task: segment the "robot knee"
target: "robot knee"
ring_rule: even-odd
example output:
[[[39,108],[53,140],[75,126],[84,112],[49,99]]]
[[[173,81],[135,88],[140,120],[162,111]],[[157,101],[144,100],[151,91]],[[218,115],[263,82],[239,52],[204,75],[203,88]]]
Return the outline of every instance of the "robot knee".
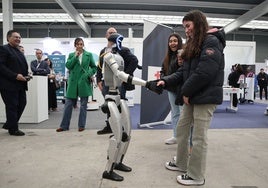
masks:
[[[109,112],[108,102],[106,100],[102,106],[101,104],[101,109],[103,113],[108,114]]]
[[[122,142],[126,142],[129,141],[129,137],[126,132],[123,132],[122,135]]]

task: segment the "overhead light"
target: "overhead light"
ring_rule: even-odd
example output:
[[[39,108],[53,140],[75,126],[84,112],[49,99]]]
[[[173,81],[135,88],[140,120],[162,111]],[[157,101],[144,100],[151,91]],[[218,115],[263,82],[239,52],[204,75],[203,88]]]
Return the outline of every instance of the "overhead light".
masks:
[[[182,20],[183,16],[161,15],[151,15],[129,14],[92,14],[84,13],[80,14],[86,22],[97,22],[102,23],[100,22],[121,23],[144,23],[144,20],[150,20],[158,23],[165,24],[173,24],[178,25],[182,24]],[[13,22],[75,22],[68,14],[64,13],[46,13],[48,14],[40,13],[13,13]],[[261,29],[268,29],[268,21],[262,21],[254,20],[240,27],[242,28]],[[207,17],[210,26],[214,26],[223,27],[235,20],[233,19],[217,18],[213,18]],[[0,20],[3,21],[3,15],[4,14],[0,13]]]

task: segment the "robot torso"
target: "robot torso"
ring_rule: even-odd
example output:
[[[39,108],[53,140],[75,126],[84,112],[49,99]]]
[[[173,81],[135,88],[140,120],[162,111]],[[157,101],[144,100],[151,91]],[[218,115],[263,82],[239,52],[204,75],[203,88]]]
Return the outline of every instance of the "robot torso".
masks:
[[[122,85],[122,80],[119,79],[115,73],[114,75],[114,73],[110,67],[105,61],[103,64],[103,76],[105,83],[106,86],[109,86],[110,89],[115,89]],[[117,53],[113,54],[114,60],[115,58],[117,65],[118,63],[118,70],[120,71],[124,71],[124,61],[122,57]]]

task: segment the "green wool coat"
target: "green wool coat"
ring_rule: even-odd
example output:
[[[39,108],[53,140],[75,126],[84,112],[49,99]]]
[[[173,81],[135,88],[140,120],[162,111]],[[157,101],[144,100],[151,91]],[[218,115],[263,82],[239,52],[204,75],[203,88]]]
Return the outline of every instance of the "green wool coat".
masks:
[[[72,98],[74,99],[78,97],[83,97],[92,96],[93,91],[93,87],[91,83],[89,82],[88,78],[92,76],[96,73],[97,67],[94,61],[93,56],[91,53],[84,50],[83,53],[82,58],[82,62],[80,65],[79,59],[80,58],[76,57],[74,52],[70,53],[65,66],[69,71],[68,85],[66,95],[67,98]]]

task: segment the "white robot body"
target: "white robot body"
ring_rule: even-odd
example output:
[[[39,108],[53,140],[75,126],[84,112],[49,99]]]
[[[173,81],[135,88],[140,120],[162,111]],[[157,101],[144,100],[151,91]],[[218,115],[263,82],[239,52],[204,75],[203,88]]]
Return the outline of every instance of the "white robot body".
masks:
[[[105,83],[106,86],[109,86],[109,88],[115,88],[121,86],[122,82],[119,77],[115,74],[114,75],[114,71],[124,71],[124,62],[123,58],[119,55],[114,55],[116,54],[108,53],[112,55],[115,61],[114,60],[114,65],[109,65],[108,63],[104,63],[103,65],[103,69],[104,73],[103,76]]]
[[[127,104],[125,100],[120,99],[120,95],[117,89],[123,82],[127,82],[133,84],[144,86],[146,85],[146,81],[132,76],[123,72],[124,64],[123,59],[118,53],[114,54],[110,52],[104,56],[104,60],[103,73],[105,83],[109,88],[109,94],[105,96],[105,102],[102,108],[104,113],[110,113],[110,117],[108,119],[110,125],[113,133],[113,136],[110,137],[109,144],[106,169],[103,174],[103,178],[109,179],[117,181],[122,181],[123,177],[112,171],[115,169],[128,172],[131,171],[131,168],[126,166],[122,163],[123,159],[128,148],[131,136],[131,122],[129,109]]]

